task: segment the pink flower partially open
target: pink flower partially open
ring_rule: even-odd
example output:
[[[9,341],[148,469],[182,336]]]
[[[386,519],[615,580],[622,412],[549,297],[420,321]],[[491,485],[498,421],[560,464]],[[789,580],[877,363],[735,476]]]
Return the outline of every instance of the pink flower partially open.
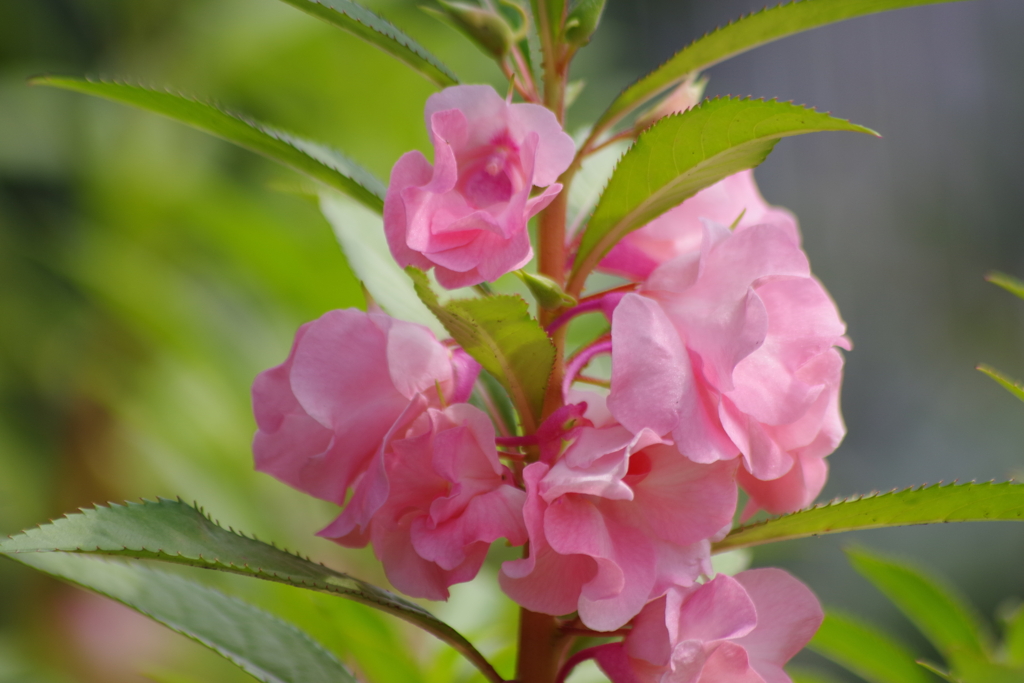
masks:
[[[796,217],[786,209],[769,205],[761,195],[756,185],[752,170],[745,170],[730,176],[704,189],[641,228],[626,235],[600,263],[598,269],[634,280],[644,280],[660,265],[681,255],[698,251],[703,237],[702,218],[729,226],[738,221],[737,230],[767,222],[786,231],[799,241]]]
[[[808,262],[789,227],[766,224],[733,231],[723,225],[705,221],[700,247],[658,267],[637,292],[626,295],[614,311],[612,324],[613,372],[608,406],[615,418],[635,434],[646,428],[671,437],[679,450],[695,462],[709,463],[742,455],[745,472],[740,480],[752,497],[752,505],[783,513],[804,507],[821,491],[828,470],[822,458],[836,448],[845,433],[838,402],[843,360],[835,347],[849,348],[845,327],[831,298],[810,272]]]
[[[336,521],[318,534],[351,547],[361,547],[370,541],[392,584],[407,595],[437,600],[447,599],[449,586],[472,579],[478,572],[491,542],[504,537],[513,545],[522,545],[527,539],[522,512],[526,494],[514,486],[512,473],[500,463],[495,446],[495,432],[488,416],[473,406],[462,402],[441,410],[431,408],[421,414],[400,437],[389,440],[382,450],[382,462],[386,479],[385,502],[361,520],[350,505]],[[358,528],[362,522],[369,530]]]
[[[562,188],[555,179],[570,166],[575,146],[550,110],[536,104],[506,102],[490,86],[469,85],[450,87],[428,98],[425,115],[435,152],[433,167],[419,151],[406,152],[393,167],[384,206],[384,226],[391,252],[400,266],[435,267],[438,282],[449,290],[493,280],[528,263],[532,253],[526,222],[550,203]],[[531,198],[532,187],[547,188]]]
[[[341,505],[349,488],[364,471],[399,417],[418,399],[425,406],[439,404],[439,390],[447,401],[466,400],[476,367],[453,361],[453,355],[427,328],[380,314],[351,309],[331,311],[300,328],[286,362],[259,374],[253,384],[252,399],[258,428],[253,445],[256,468],[306,493]]]
[[[722,574],[704,585],[670,589],[665,596],[648,604],[635,620],[633,628],[623,642],[597,647],[592,655],[614,683],[792,683],[782,667],[812,638],[823,620],[823,612],[814,594],[798,580],[782,570],[767,568],[742,572],[734,578]]]
[[[701,573],[709,573],[709,539],[730,525],[736,504],[735,466],[728,462],[700,466],[685,458],[648,429],[634,436],[619,425],[605,428],[583,427],[573,444],[553,466],[540,461],[526,467],[523,474],[528,496],[524,513],[530,541],[529,557],[504,563],[499,581],[509,597],[529,610],[557,615],[578,611],[587,627],[604,631],[615,630],[629,621],[650,600],[674,585],[690,585]]]

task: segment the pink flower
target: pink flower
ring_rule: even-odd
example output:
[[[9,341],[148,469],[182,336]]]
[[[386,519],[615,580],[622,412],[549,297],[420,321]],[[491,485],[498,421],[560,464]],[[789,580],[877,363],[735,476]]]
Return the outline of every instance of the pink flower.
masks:
[[[439,284],[450,289],[491,281],[528,263],[532,253],[526,222],[550,203],[562,188],[555,180],[571,164],[575,146],[550,110],[535,104],[510,104],[500,97],[489,85],[453,86],[428,98],[425,115],[436,153],[433,168],[419,151],[406,152],[394,165],[384,207],[385,231],[392,254],[401,267],[435,268]],[[533,186],[545,188],[540,194],[530,197]]]
[[[589,653],[615,683],[792,683],[782,667],[812,638],[823,620],[823,612],[814,594],[800,582],[781,569],[767,568],[742,572],[734,578],[722,574],[704,585],[670,589],[665,596],[648,604],[635,620],[633,628],[622,643],[600,646]]]
[[[738,220],[737,230],[767,222],[789,232],[795,241],[799,241],[796,218],[788,210],[767,204],[757,188],[752,170],[745,170],[730,176],[703,190],[641,228],[626,235],[609,253],[598,266],[602,270],[635,280],[644,280],[661,264],[681,255],[695,252],[700,249],[703,233],[702,218],[729,226]]]
[[[499,460],[495,445],[495,431],[487,415],[471,405],[462,402],[441,410],[431,408],[419,415],[400,437],[389,440],[381,450],[385,481],[385,502],[364,519],[351,514],[352,506],[319,534],[351,547],[362,547],[370,540],[392,585],[408,595],[436,600],[448,599],[448,586],[471,579],[479,572],[491,542],[504,537],[513,545],[522,545],[527,540],[522,511],[527,494],[514,486],[512,474]],[[368,530],[356,528],[362,523]]]
[[[578,611],[583,622],[592,629],[607,631],[619,628],[639,612],[643,605],[674,585],[690,585],[701,573],[709,573],[709,539],[730,525],[736,504],[735,466],[728,462],[700,466],[688,460],[648,429],[634,436],[618,425],[604,428],[584,427],[568,450],[552,465],[537,461],[524,469],[527,498],[524,514],[530,541],[529,557],[504,563],[499,581],[509,597],[529,610],[557,615]]]
[[[350,309],[332,311],[299,329],[287,361],[258,375],[251,391],[258,430],[253,443],[256,468],[300,490],[338,505],[345,503],[346,491],[366,468],[401,415],[439,403],[439,392],[449,401],[466,400],[478,369],[460,350],[448,351],[427,328],[379,314]]]
[[[734,231],[707,220],[699,248],[658,266],[638,292],[626,295],[614,311],[612,326],[612,388],[607,405],[617,420],[636,434],[647,427],[660,435],[670,435],[678,450],[697,463],[710,463],[742,455],[744,470],[740,480],[752,497],[752,510],[759,506],[777,514],[809,505],[821,490],[828,472],[823,458],[835,449],[845,434],[838,401],[843,361],[835,346],[850,348],[837,309],[819,282],[811,275],[807,259],[788,226],[760,225]]]

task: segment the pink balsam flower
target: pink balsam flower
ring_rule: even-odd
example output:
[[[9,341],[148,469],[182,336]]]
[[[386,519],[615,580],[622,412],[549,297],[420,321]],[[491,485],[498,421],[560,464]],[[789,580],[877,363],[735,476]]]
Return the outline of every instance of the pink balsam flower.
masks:
[[[391,252],[400,266],[434,267],[439,284],[450,289],[491,281],[528,263],[532,253],[526,222],[551,202],[562,188],[555,180],[572,162],[575,146],[550,110],[536,104],[506,102],[490,86],[470,85],[450,87],[428,98],[424,117],[436,152],[433,167],[419,151],[407,152],[393,166],[384,206],[384,226]],[[532,187],[547,188],[531,198]]]
[[[809,505],[821,490],[828,471],[823,458],[836,448],[846,431],[838,408],[843,359],[834,346],[849,348],[844,325],[832,300],[810,271],[808,261],[789,226],[766,224],[733,231],[720,224],[705,220],[700,247],[659,266],[636,292],[624,296],[612,315],[612,380],[608,406],[615,418],[635,434],[647,429],[671,437],[679,451],[695,462],[710,463],[742,455],[744,469],[740,481],[752,496],[751,511],[759,506],[777,514]]]
[[[462,402],[442,410],[431,408],[420,414],[399,438],[390,439],[380,451],[385,478],[385,502],[364,516],[354,504],[319,534],[351,547],[361,547],[370,541],[392,585],[408,595],[436,600],[448,599],[448,586],[470,580],[479,572],[491,542],[504,537],[513,545],[523,545],[527,539],[522,512],[526,494],[515,486],[511,472],[501,464],[495,447],[495,431],[488,415],[471,405]]]
[[[270,474],[297,489],[340,505],[345,502],[347,490],[366,469],[396,421],[414,405],[440,405],[439,391],[448,402],[466,400],[477,368],[463,362],[462,350],[450,351],[425,327],[379,314],[352,309],[331,311],[299,329],[286,362],[259,374],[253,384],[252,399],[258,429],[253,444],[256,469]]]
[[[634,436],[618,425],[604,428],[584,427],[566,452],[552,465],[542,461],[528,465],[523,472],[528,497],[524,513],[530,541],[529,557],[504,563],[500,578],[503,589],[517,603],[533,611],[559,615],[576,611],[589,628],[608,632],[624,626],[650,600],[674,585],[689,585],[701,574],[710,573],[709,539],[730,525],[736,504],[735,465],[726,462],[700,466],[688,460],[648,429]]]
[[[699,251],[703,234],[702,218],[729,226],[736,222],[738,229],[768,223],[790,232],[795,240],[799,239],[796,218],[786,209],[769,205],[761,195],[756,185],[752,170],[745,170],[728,177],[694,195],[641,228],[626,235],[600,263],[599,269],[635,280],[644,280],[661,264],[681,255]]]
[[[704,585],[670,589],[665,596],[648,604],[636,619],[633,628],[623,642],[598,647],[590,653],[614,683],[792,683],[782,667],[811,639],[823,620],[823,612],[815,595],[798,580],[782,570],[767,568],[744,571],[733,578],[722,574]]]

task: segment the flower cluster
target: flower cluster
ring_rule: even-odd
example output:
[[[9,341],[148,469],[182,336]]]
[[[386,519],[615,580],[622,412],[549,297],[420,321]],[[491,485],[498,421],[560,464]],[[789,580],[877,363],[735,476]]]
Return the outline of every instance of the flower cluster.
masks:
[[[714,577],[710,547],[733,527],[740,488],[748,494],[746,514],[791,512],[812,503],[826,481],[826,460],[846,432],[838,407],[846,329],[829,295],[811,273],[794,216],[763,201],[748,170],[710,186],[622,240],[604,259],[599,268],[627,279],[624,286],[589,296],[551,323],[550,333],[585,311],[604,311],[611,331],[567,359],[562,402],[533,434],[497,434],[490,401],[473,399],[480,366],[452,340],[438,340],[427,328],[376,312],[333,311],[300,328],[286,362],[259,375],[252,390],[258,427],[254,447],[257,468],[309,494],[345,506],[339,517],[319,533],[346,546],[372,546],[394,587],[412,596],[445,600],[450,586],[476,576],[491,543],[499,539],[528,550],[501,568],[500,587],[527,611],[574,616],[584,628],[604,632],[628,630],[623,640],[576,654],[595,659],[615,683],[788,681],[781,666],[809,640],[823,616],[810,590],[780,569],[760,569]],[[573,162],[574,146],[550,111],[538,105],[509,103],[486,86],[456,86],[429,98],[426,117],[435,152],[433,167],[419,152],[408,152],[394,166],[385,204],[384,228],[397,263],[435,269],[438,281],[448,289],[489,281],[524,265],[533,255],[526,223],[560,192],[556,179]],[[610,388],[602,393],[580,390],[586,364],[601,352],[611,354]]]

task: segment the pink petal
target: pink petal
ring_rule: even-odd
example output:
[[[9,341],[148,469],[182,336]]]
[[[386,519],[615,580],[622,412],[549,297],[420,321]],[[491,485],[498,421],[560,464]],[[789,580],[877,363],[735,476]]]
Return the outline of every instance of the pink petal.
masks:
[[[661,597],[648,603],[634,619],[632,627],[623,644],[630,658],[638,658],[659,666],[668,666],[671,660],[672,650],[669,633],[666,623],[666,597]]]
[[[579,555],[560,555],[551,548],[544,535],[544,515],[547,505],[540,496],[538,491],[539,483],[549,471],[548,465],[537,462],[524,468],[523,477],[528,497],[523,512],[529,536],[530,551],[528,557],[503,563],[499,581],[504,592],[518,604],[532,611],[555,615],[567,614],[576,610],[583,586],[592,580],[597,570],[596,564],[592,558]]]
[[[734,578],[747,590],[757,610],[757,627],[749,634],[734,641],[746,650],[753,667],[760,671],[763,665],[769,664],[781,667],[807,644],[816,632],[824,617],[820,604],[814,594],[802,583],[783,570],[771,568],[743,571]]]
[[[648,298],[629,293],[615,309],[612,324],[612,389],[607,403],[612,413],[626,428],[635,433],[646,427],[659,434],[668,433],[676,426],[683,411],[684,400],[693,398],[693,377],[688,358],[676,331],[659,305]]]
[[[468,128],[466,140],[461,143],[469,150],[488,143],[505,129],[508,124],[507,103],[492,87],[484,85],[461,85],[447,88],[430,96],[425,104],[425,118],[428,130],[431,130],[431,122],[435,113],[447,110],[459,110],[471,124]]]
[[[746,472],[741,470],[738,476],[739,483],[751,498],[744,516],[750,516],[759,509],[763,509],[772,514],[783,514],[799,510],[811,505],[821,491],[827,479],[828,471],[828,464],[823,458],[811,456],[797,456],[791,470],[781,477],[773,480],[763,481]]]
[[[678,625],[676,630],[669,628],[673,641],[694,640],[709,642],[719,640],[732,640],[749,634],[758,622],[755,605],[742,585],[732,577],[720,574],[686,595],[678,613]]]
[[[509,130],[514,139],[523,139],[530,133],[538,134],[539,141],[535,166],[531,184],[542,187],[552,184],[569,167],[575,155],[575,145],[571,137],[564,132],[552,111],[542,106],[528,103],[509,105]]]
[[[642,683],[641,679],[635,674],[635,666],[630,660],[621,643],[610,643],[592,648],[592,657],[612,683]]]
[[[730,642],[723,642],[718,645],[705,662],[699,679],[700,683],[768,683],[748,661],[748,654],[742,647]]]
[[[685,546],[708,538],[732,521],[737,501],[735,477],[736,463],[722,462],[709,465],[700,465],[680,456],[673,446],[657,445],[647,448],[644,452],[652,461],[650,475],[634,485],[636,505],[656,536],[680,546]]]

